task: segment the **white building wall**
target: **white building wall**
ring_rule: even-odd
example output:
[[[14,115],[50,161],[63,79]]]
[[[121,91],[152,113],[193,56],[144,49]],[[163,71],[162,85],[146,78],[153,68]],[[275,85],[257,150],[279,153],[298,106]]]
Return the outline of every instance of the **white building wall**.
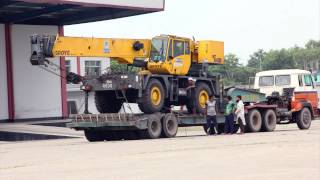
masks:
[[[61,82],[60,77],[47,72],[36,66],[32,66],[29,61],[30,53],[30,35],[35,34],[58,34],[58,26],[43,26],[21,25],[12,25],[12,37],[13,71],[14,84],[15,114],[15,119],[31,118],[54,117],[62,117],[61,88]],[[51,61],[59,65],[60,65],[59,58],[55,58]]]
[[[7,83],[6,66],[5,39],[5,33],[4,24],[0,24],[0,120],[4,119],[8,119],[8,108]]]

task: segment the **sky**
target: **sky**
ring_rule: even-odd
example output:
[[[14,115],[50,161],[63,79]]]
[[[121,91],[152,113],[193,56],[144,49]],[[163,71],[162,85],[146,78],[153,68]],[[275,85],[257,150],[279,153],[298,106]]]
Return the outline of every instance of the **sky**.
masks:
[[[65,35],[70,36],[83,36],[94,37],[117,38],[151,38],[154,36],[162,34],[168,34],[192,38],[193,36],[197,40],[215,40],[224,41],[225,45],[225,53],[233,53],[240,57],[241,64],[246,64],[250,54],[259,49],[263,49],[267,51],[271,49],[289,48],[295,45],[303,46],[309,39],[320,40],[320,0],[198,0],[194,1],[188,0],[165,0],[165,11],[131,17],[83,24],[65,26]]]

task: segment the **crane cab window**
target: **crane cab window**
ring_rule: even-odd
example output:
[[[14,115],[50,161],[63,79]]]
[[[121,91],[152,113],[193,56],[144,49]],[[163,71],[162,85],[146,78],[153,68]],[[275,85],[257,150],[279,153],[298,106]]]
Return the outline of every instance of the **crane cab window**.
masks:
[[[189,42],[184,42],[185,46],[185,54],[190,54],[190,47]]]
[[[168,57],[174,58],[172,57],[174,57],[172,51],[172,41],[174,40],[170,40],[168,51]]]
[[[185,49],[184,41],[176,40],[174,40],[174,57],[176,57],[184,54],[184,47]]]
[[[166,59],[167,49],[168,43],[168,39],[166,38],[154,38],[151,43],[151,49],[150,56],[151,60],[158,61],[165,61]]]

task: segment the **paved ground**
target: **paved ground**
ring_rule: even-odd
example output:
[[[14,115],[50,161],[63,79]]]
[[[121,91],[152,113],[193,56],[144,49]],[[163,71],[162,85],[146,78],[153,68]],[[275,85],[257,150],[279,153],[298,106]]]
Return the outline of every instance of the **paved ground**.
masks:
[[[217,179],[222,180],[227,179],[248,180],[255,179],[274,180],[278,179],[285,180],[320,180],[320,120],[313,121],[312,129],[304,131],[298,130],[296,124],[278,126],[277,131],[270,133],[261,133],[227,136],[203,136],[203,132],[199,129],[180,129],[179,137],[171,139],[107,142],[89,143],[82,138],[9,143],[3,141],[0,145],[0,180],[9,180],[68,179],[82,180],[95,179],[124,179],[163,180],[180,179],[184,180],[191,179]]]

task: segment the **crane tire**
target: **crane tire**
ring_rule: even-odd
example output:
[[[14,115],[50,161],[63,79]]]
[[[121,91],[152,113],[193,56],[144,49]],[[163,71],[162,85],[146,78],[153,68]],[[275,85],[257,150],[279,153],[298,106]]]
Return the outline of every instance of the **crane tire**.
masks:
[[[150,79],[144,91],[142,96],[144,96],[138,102],[138,106],[139,106],[141,111],[148,114],[159,112],[163,109],[165,98],[165,93],[164,88],[161,82],[157,79],[153,78],[154,79]]]
[[[189,113],[192,113],[194,108],[197,113],[204,113],[205,111],[205,104],[208,99],[209,101],[209,96],[212,95],[212,92],[207,83],[203,82],[200,82],[196,84],[196,86],[194,92],[188,100],[187,104],[186,105]]]
[[[114,91],[96,91],[95,94],[95,103],[97,110],[101,113],[118,113],[122,106],[123,102],[123,100],[117,99],[116,95]]]

